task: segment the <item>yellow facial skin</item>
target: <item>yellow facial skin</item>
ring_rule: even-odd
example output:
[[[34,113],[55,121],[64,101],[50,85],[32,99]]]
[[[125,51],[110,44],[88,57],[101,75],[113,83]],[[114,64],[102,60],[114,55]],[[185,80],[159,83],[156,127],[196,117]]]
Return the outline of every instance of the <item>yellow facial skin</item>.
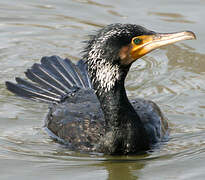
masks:
[[[179,41],[184,40],[196,39],[196,37],[194,33],[190,31],[182,31],[184,32],[168,33],[157,33],[154,35],[145,35],[134,37],[130,45],[128,45],[129,49],[129,51],[127,55],[130,58],[127,58],[127,61],[123,61],[122,60],[123,64],[128,64],[134,61],[148,53],[152,51],[153,50],[166,45],[174,43]],[[136,38],[140,39],[137,44],[136,44],[135,40]]]

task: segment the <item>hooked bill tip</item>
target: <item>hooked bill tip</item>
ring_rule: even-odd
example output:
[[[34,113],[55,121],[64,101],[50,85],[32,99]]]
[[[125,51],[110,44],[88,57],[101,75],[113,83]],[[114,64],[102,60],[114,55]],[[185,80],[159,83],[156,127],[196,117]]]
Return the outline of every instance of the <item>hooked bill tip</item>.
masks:
[[[196,36],[194,32],[190,31],[185,31],[185,32],[190,38],[191,39],[196,39]]]

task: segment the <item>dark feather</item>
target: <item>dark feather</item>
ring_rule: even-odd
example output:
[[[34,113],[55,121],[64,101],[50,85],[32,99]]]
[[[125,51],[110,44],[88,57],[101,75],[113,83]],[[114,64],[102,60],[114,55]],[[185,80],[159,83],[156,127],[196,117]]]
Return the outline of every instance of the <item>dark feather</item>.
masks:
[[[6,82],[6,86],[8,90],[21,97],[22,97],[38,101],[42,101],[51,103],[52,102],[60,102],[60,99],[51,97],[52,96],[47,96],[43,94],[39,93],[29,89],[25,86],[19,84],[15,84],[11,82]]]
[[[72,63],[69,59],[62,59],[57,56],[52,56],[50,57],[43,57],[41,60],[41,64],[36,63],[29,69],[25,73],[26,77],[34,83],[28,81],[17,77],[16,80],[17,84],[9,82],[6,82],[6,85],[9,90],[19,96],[27,98],[34,100],[40,100],[48,102],[52,102],[54,101],[59,102],[66,97],[70,93],[74,90],[80,88],[90,88],[91,86],[89,78],[87,74],[86,64],[84,64],[82,60],[76,65]]]

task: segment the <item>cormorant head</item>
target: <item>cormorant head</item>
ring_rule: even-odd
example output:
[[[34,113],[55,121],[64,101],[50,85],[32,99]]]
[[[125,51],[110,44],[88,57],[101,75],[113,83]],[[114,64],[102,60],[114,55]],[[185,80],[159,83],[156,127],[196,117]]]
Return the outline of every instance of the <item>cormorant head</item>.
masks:
[[[95,89],[97,90],[109,91],[118,82],[123,82],[132,63],[139,58],[153,50],[162,46],[176,42],[181,40],[192,39],[196,38],[193,32],[187,31],[173,33],[157,33],[153,31],[148,30],[142,26],[131,24],[111,24],[97,31],[96,35],[90,36],[90,40],[88,41],[84,51],[84,58],[87,62],[88,66],[88,71]]]

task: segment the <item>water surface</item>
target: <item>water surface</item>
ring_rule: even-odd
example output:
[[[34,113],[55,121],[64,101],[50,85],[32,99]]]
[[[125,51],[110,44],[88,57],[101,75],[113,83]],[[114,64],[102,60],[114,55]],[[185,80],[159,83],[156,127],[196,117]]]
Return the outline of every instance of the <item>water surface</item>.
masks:
[[[139,2],[132,0],[128,2],[121,0],[117,1],[69,0],[44,0],[35,0],[25,1],[9,0],[0,2],[0,81],[0,167],[1,179],[90,179],[107,179],[111,180],[118,179],[142,179],[149,180],[180,179],[204,179],[205,173],[205,72],[205,25],[204,17],[205,0],[200,0],[193,1],[189,0],[165,0],[146,0]],[[87,35],[105,25],[116,22],[127,23],[136,23],[158,32],[172,32],[182,30],[193,30],[198,37],[197,41],[187,41],[168,46],[153,52],[139,60],[133,66],[126,81],[127,91],[130,98],[137,96],[152,100],[159,104],[170,122],[170,141],[166,143],[159,149],[146,155],[130,156],[105,156],[101,154],[83,154],[72,152],[51,140],[42,128],[44,118],[47,112],[47,105],[29,101],[16,97],[5,89],[4,81],[9,80],[13,81],[15,76],[23,77],[23,72],[43,56],[50,55],[57,55],[70,58],[75,61],[80,58],[83,45],[82,41],[87,39]]]

